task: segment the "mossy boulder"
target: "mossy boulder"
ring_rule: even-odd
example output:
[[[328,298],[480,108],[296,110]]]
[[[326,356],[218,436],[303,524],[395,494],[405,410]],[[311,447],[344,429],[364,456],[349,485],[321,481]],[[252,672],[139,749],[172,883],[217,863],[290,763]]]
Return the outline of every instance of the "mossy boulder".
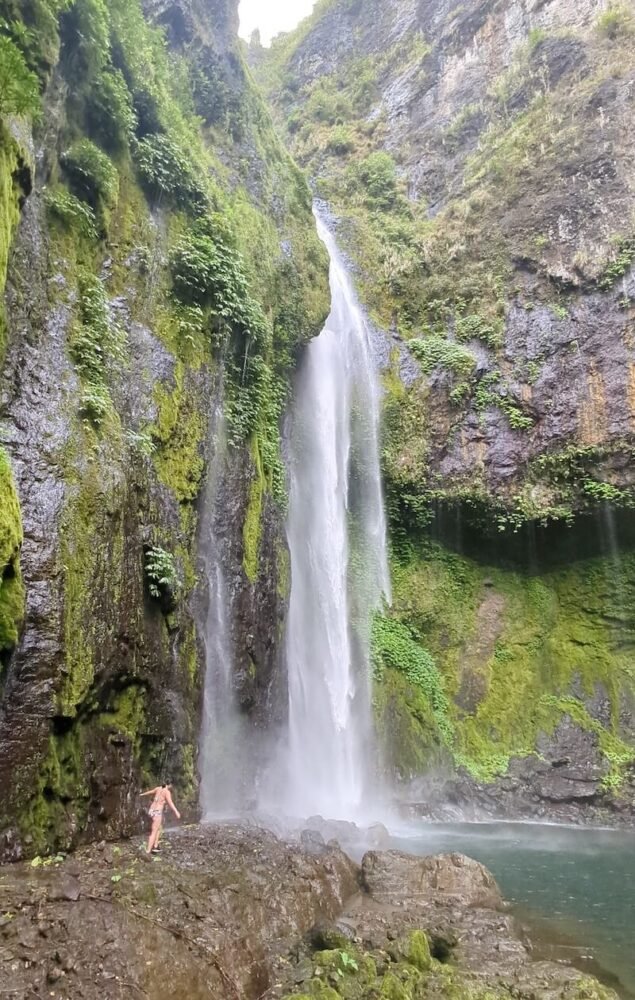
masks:
[[[404,952],[404,956],[409,963],[422,972],[428,971],[432,961],[430,947],[427,937],[423,931],[417,930],[410,934],[405,944]]]

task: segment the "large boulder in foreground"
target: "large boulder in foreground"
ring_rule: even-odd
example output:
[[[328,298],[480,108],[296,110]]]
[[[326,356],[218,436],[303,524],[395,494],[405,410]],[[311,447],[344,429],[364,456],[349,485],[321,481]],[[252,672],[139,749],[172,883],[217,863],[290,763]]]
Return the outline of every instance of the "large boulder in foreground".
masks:
[[[59,863],[18,864],[2,869],[2,909],[0,913],[0,967],[3,989],[18,997],[54,995],[69,1000],[126,1000],[147,996],[157,1000],[255,1000],[273,987],[276,965],[319,920],[335,920],[348,897],[358,889],[358,869],[339,848],[328,848],[319,858],[254,827],[206,826],[181,830],[163,839],[160,857],[147,859],[133,843],[83,849]]]
[[[362,863],[362,876],[364,888],[376,901],[384,903],[426,903],[433,899],[466,907],[478,907],[496,909],[503,907],[503,900],[499,889],[492,875],[484,866],[470,858],[458,853],[452,853],[419,858],[399,851],[376,852],[371,850],[364,857]]]

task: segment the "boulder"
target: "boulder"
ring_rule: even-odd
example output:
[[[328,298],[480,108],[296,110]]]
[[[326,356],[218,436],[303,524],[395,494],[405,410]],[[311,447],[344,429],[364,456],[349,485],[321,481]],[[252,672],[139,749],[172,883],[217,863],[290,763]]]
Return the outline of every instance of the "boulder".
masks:
[[[300,837],[300,841],[303,848],[310,853],[319,854],[323,853],[328,850],[326,843],[321,833],[316,830],[306,829],[301,831]]]
[[[364,888],[377,902],[390,903],[397,901],[403,904],[435,901],[457,903],[463,907],[497,909],[502,908],[503,902],[500,891],[492,875],[479,863],[463,855],[455,853],[420,858],[398,851],[377,852],[371,851],[366,853],[362,861],[362,880]]]

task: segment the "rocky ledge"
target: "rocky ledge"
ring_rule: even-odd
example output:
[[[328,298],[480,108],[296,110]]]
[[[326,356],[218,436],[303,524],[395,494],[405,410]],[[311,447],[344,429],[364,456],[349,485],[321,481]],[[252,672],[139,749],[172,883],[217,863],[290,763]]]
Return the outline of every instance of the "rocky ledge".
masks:
[[[456,854],[421,859],[393,851],[368,851],[359,868],[335,844],[291,844],[255,827],[209,827],[187,828],[165,838],[160,857],[147,859],[136,842],[93,846],[68,856],[0,868],[0,968],[3,995],[22,998],[50,997],[67,1000],[127,1000],[133,998],[208,1000],[270,1000],[282,998],[415,1000],[440,997],[491,1000],[515,997],[616,1000],[616,993],[568,965],[537,960],[509,912],[491,875],[477,862]]]

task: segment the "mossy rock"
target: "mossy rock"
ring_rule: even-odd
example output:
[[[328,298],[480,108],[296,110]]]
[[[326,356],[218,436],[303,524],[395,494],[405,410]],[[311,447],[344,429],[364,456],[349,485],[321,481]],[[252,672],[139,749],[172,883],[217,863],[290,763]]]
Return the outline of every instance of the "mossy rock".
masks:
[[[408,962],[420,971],[423,972],[430,970],[432,959],[428,939],[423,931],[418,930],[413,932],[409,935],[404,953]]]
[[[322,983],[316,982],[314,991],[310,994],[304,994],[286,997],[282,1000],[341,1000],[340,995],[332,988]]]
[[[350,946],[351,942],[336,926],[328,924],[319,924],[312,929],[308,936],[309,942],[311,947],[320,951],[346,950]]]
[[[19,627],[24,614],[24,592],[19,569],[19,553],[22,540],[22,527],[19,503],[8,458],[5,452],[0,448],[0,653],[12,649],[17,642]]]
[[[411,988],[407,985],[403,983],[392,973],[387,973],[384,977],[382,982],[380,996],[389,1000],[413,1000],[413,994]]]

